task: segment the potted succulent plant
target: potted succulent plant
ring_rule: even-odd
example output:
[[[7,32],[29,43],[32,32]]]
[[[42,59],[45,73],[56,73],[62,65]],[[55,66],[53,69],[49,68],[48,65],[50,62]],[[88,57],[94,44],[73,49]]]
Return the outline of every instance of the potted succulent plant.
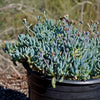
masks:
[[[16,61],[17,61],[23,64],[23,66],[27,69],[28,75],[29,92],[29,96],[31,100],[100,100],[100,77],[99,79],[100,71],[100,37],[96,36],[98,35],[97,28],[97,22],[92,22],[88,24],[89,30],[85,32],[81,33],[76,27],[75,29],[75,21],[70,21],[67,16],[60,18],[61,20],[55,22],[46,18],[46,16],[43,22],[40,21],[40,17],[38,17],[38,22],[36,25],[32,26],[33,25],[28,25],[25,19],[23,21],[24,24],[27,29],[28,30],[26,34],[20,34],[16,43],[6,43],[4,48],[3,48],[5,52],[9,54],[12,58],[12,60],[16,65]]]

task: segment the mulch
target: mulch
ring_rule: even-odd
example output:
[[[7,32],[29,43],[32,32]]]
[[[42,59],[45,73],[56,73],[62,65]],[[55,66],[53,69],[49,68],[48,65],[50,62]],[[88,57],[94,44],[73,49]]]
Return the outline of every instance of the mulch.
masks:
[[[0,75],[0,100],[28,100],[28,91],[27,76],[25,72],[22,76],[21,74],[21,77],[20,77],[15,74],[12,75],[11,73],[11,75],[6,73],[2,75]]]

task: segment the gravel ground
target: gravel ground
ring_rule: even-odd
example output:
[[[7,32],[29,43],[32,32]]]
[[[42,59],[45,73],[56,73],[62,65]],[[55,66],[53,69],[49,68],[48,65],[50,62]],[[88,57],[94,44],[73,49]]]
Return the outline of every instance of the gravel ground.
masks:
[[[28,100],[27,96],[23,93],[13,90],[1,87],[0,88],[0,100]]]
[[[19,63],[17,63],[17,66],[14,66],[10,58],[7,54],[3,53],[1,46],[0,47],[0,100],[28,100],[28,92],[27,77],[27,73],[24,67]]]
[[[0,75],[0,100],[28,100],[28,91],[27,78],[26,73],[22,75],[21,74],[21,78],[13,74],[14,75],[10,74],[12,75],[8,74],[5,73],[4,75]]]

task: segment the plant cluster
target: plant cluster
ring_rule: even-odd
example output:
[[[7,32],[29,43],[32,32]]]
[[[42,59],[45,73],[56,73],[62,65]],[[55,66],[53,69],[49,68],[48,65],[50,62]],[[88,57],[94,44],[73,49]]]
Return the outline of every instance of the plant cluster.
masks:
[[[97,37],[97,32],[96,27],[97,29],[97,23],[91,24],[90,25],[88,24],[90,30],[87,31],[83,33],[79,32],[79,30],[78,29],[74,27],[75,22],[68,19],[68,16],[64,16],[66,17],[62,18],[62,21],[58,21],[54,22],[55,21],[50,20],[45,17],[45,19],[42,23],[40,20],[40,17],[38,17],[38,22],[35,26],[31,27],[33,26],[27,24],[26,20],[23,21],[24,24],[28,31],[28,33],[26,34],[20,34],[16,43],[7,43],[3,49],[7,53],[11,56],[14,63],[17,61],[21,63],[23,63],[27,62],[30,66],[34,70],[47,76],[52,76],[52,83],[55,88],[55,79],[57,79],[60,81],[69,79],[76,80],[85,80],[93,78],[93,76],[96,76],[100,74],[100,37]],[[91,37],[91,29],[94,33],[94,37]]]

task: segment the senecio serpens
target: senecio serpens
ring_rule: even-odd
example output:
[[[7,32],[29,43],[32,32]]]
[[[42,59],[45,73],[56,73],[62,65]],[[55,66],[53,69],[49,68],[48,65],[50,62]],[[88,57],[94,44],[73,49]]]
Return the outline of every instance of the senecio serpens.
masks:
[[[56,82],[56,78],[60,83],[64,80],[80,80],[84,81],[88,79],[98,78],[100,74],[100,37],[98,36],[97,25],[99,23],[91,21],[90,25],[89,23],[87,24],[88,28],[88,31],[81,33],[75,26],[79,25],[74,21],[70,21],[67,16],[60,18],[60,20],[55,22],[49,19],[45,16],[44,15],[45,19],[42,23],[40,20],[40,17],[38,17],[38,22],[37,24],[33,26],[27,24],[26,20],[23,20],[23,23],[27,29],[27,33],[25,34],[20,34],[16,43],[6,43],[3,49],[7,53],[12,57],[12,61],[13,61],[15,65],[17,61],[23,64],[27,62],[32,70],[33,70],[39,73],[44,74],[44,76],[51,76],[52,78],[52,86],[55,87]],[[80,24],[82,24],[81,21]]]

